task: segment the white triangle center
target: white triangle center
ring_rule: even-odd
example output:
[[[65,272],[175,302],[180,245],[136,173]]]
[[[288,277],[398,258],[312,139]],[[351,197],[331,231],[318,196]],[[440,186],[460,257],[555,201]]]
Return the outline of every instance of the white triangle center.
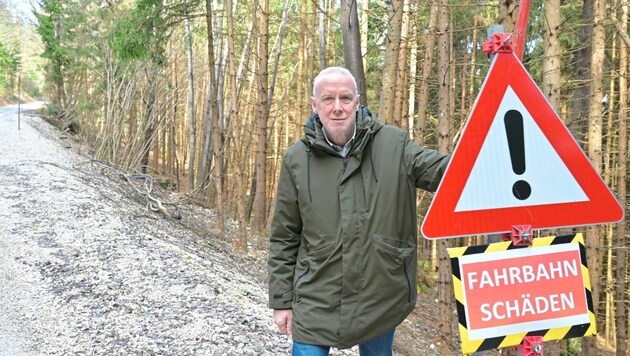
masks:
[[[525,107],[512,88],[508,86],[461,195],[455,210],[457,212],[553,204],[588,201],[589,199]],[[525,169],[522,174],[515,173],[512,164],[504,117],[509,110],[517,110],[522,115],[524,145]],[[529,196],[525,199],[517,197],[513,191],[513,186],[518,181],[524,181],[530,188]]]

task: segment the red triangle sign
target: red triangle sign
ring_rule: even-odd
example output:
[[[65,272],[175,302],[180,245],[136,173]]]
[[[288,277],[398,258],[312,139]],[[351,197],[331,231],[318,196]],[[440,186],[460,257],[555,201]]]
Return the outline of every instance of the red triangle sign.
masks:
[[[426,239],[509,232],[514,225],[531,225],[532,229],[541,229],[615,222],[623,219],[624,211],[582,150],[521,63],[513,53],[497,53],[431,205],[423,222],[421,230]]]

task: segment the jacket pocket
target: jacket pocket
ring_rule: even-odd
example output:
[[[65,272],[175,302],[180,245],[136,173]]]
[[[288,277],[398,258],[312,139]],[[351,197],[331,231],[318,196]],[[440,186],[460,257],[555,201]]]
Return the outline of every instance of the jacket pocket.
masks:
[[[392,284],[405,288],[406,292],[406,298],[407,303],[411,303],[413,298],[414,287],[415,278],[413,278],[414,273],[411,273],[410,268],[416,268],[412,265],[417,247],[411,241],[405,241],[389,238],[379,235],[373,235],[373,240],[375,253],[379,257],[382,269],[386,276],[392,279]]]
[[[318,264],[322,262],[328,258],[333,251],[335,246],[335,243],[330,243],[316,249],[310,250],[307,255],[307,259],[311,259],[317,264]]]
[[[374,235],[373,240],[376,246],[397,260],[404,259],[412,255],[416,248],[416,246],[409,242],[395,239],[388,238],[378,235]]]
[[[301,299],[302,285],[306,283],[308,284],[314,273],[316,273],[319,268],[320,264],[327,260],[330,255],[334,251],[335,245],[334,243],[330,243],[323,246],[308,251],[299,264],[305,266],[303,271],[299,273],[295,279],[294,286],[294,290],[297,296],[296,300],[299,302]]]

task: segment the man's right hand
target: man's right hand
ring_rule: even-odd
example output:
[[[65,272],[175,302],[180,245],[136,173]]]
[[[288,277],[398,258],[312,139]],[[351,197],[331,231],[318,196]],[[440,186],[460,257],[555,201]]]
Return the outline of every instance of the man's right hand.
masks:
[[[292,330],[292,309],[288,309],[284,310],[273,310],[273,320],[278,327],[281,333],[286,334],[291,334]]]

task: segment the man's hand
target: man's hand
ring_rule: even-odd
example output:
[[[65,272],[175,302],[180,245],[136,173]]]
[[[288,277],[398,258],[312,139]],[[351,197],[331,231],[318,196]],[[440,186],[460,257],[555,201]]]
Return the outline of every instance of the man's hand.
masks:
[[[284,334],[291,334],[292,330],[292,309],[288,309],[284,310],[273,310],[273,320],[279,328],[280,332]]]

